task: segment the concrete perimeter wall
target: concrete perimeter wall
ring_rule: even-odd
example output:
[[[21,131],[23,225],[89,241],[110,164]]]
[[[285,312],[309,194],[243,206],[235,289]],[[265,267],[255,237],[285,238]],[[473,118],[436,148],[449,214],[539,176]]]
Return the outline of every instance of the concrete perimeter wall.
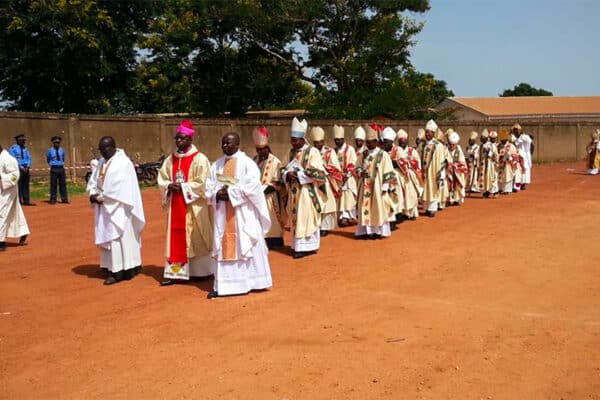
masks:
[[[32,156],[32,167],[35,175],[46,175],[48,167],[45,160],[45,151],[51,146],[50,138],[55,135],[63,136],[62,145],[68,155],[67,163],[71,177],[84,175],[90,158],[98,156],[97,148],[100,137],[110,135],[114,137],[118,146],[124,149],[130,157],[138,162],[155,161],[161,154],[167,154],[174,150],[173,136],[182,117],[168,117],[152,115],[134,116],[110,116],[76,115],[0,112],[0,144],[6,149],[15,142],[13,138],[18,132],[26,135]],[[290,117],[261,119],[192,119],[197,133],[194,144],[212,160],[221,156],[220,139],[225,132],[234,131],[241,135],[241,149],[251,156],[255,154],[252,139],[252,131],[256,126],[265,125],[269,131],[272,151],[284,162],[289,148]],[[585,147],[589,142],[591,133],[600,126],[600,121],[520,121],[524,131],[533,135],[535,146],[534,162],[549,162],[583,160],[586,156]],[[439,126],[443,131],[451,127],[461,135],[461,143],[464,148],[471,131],[481,132],[485,128],[495,130],[510,129],[512,122],[467,121],[440,121]],[[310,126],[322,126],[326,132],[326,142],[333,147],[332,128],[334,123],[346,127],[346,139],[352,141],[354,128],[374,121],[341,121],[309,119]],[[413,144],[418,129],[424,126],[424,121],[376,121],[397,130],[403,127],[409,134],[410,143]]]

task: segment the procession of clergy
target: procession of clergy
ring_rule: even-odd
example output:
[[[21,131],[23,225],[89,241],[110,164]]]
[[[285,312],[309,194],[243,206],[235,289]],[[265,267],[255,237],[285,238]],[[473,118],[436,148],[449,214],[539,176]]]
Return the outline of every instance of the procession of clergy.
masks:
[[[531,182],[531,139],[517,123],[509,131],[483,131],[477,144],[478,132],[471,132],[466,153],[461,149],[459,134],[451,129],[443,133],[432,119],[418,133],[415,147],[408,146],[408,132],[376,125],[360,126],[353,131],[354,146],[346,142],[345,128],[333,126],[334,148],[325,145],[325,131],[319,127],[308,128],[308,121],[294,118],[291,127],[291,149],[285,164],[270,151],[268,130],[263,126],[253,131],[256,156],[251,158],[239,149],[240,137],[234,131],[224,135],[220,144],[224,155],[211,165],[207,157],[192,144],[195,131],[191,121],[182,121],[174,137],[177,150],[165,160],[159,172],[158,181],[163,205],[167,213],[166,252],[163,286],[214,276],[214,286],[207,298],[237,294],[266,289],[272,286],[267,250],[284,246],[283,233],[289,226],[293,258],[301,258],[316,253],[324,236],[337,227],[354,226],[357,239],[379,239],[389,237],[398,223],[418,218],[420,206],[425,216],[432,217],[447,206],[460,206],[470,193],[481,193],[485,199],[522,190]],[[141,271],[141,233],[145,223],[142,200],[133,164],[111,136],[104,136],[98,144],[102,156],[92,173],[87,189],[94,211],[95,243],[100,250],[100,266],[106,273],[105,286],[130,279]],[[18,171],[8,160],[2,164],[2,196],[14,196],[11,190],[18,178]],[[1,201],[14,209],[0,211],[22,215],[18,201]],[[0,235],[16,231],[0,226]]]

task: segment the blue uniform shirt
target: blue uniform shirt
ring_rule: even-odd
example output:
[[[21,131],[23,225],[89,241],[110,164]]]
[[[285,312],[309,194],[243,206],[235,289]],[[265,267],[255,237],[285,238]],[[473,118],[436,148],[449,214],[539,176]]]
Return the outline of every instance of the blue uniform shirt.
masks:
[[[63,149],[59,147],[60,148],[56,149],[53,147],[49,149],[48,149],[46,153],[46,156],[47,162],[51,167],[55,166],[59,166],[60,167],[64,166],[65,158],[65,153]]]
[[[9,148],[9,152],[13,157],[17,159],[19,167],[31,167],[31,157],[28,148],[24,147],[20,147],[18,144],[14,144]]]

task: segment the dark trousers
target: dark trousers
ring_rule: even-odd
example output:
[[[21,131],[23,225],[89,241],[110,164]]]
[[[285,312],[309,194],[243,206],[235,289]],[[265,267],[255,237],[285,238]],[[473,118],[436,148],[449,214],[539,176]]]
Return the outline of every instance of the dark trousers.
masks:
[[[19,193],[19,199],[21,204],[27,204],[30,202],[30,198],[29,194],[30,194],[29,188],[30,176],[30,172],[23,172],[23,170],[20,170],[20,176],[18,181]]]
[[[55,203],[57,195],[57,185],[59,190],[61,199],[63,202],[68,201],[66,183],[66,176],[64,167],[52,166],[50,173],[50,201]]]

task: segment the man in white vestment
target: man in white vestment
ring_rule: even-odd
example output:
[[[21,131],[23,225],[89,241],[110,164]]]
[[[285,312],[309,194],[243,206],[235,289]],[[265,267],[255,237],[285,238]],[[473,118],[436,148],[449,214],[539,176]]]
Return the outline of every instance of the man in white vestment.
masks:
[[[224,155],[212,165],[206,185],[206,194],[209,204],[215,209],[215,219],[213,247],[213,255],[217,262],[213,291],[208,294],[209,299],[224,295],[245,294],[252,290],[259,290],[271,287],[272,283],[268,257],[268,251],[264,236],[269,231],[271,223],[264,193],[259,169],[255,162],[243,152],[239,151],[239,134],[231,132],[224,135],[221,144]]]
[[[531,184],[532,153],[531,155],[532,141],[530,135],[524,134],[521,125],[517,123],[513,125],[511,132],[518,138],[515,145],[520,154],[522,154],[523,158],[523,168],[521,180],[521,184],[518,189],[521,190],[525,190],[527,184]]]
[[[114,139],[108,135],[100,139],[99,150],[102,157],[99,161],[98,165],[88,182],[87,191],[94,210],[95,232],[95,243],[100,251],[100,267],[107,271],[108,276],[103,284],[111,285],[125,279],[130,279],[140,272],[142,263],[141,256],[141,232],[145,224],[145,219],[141,195],[133,163],[122,149],[117,149]]]
[[[6,237],[19,238],[19,244],[24,245],[27,237],[30,232],[18,198],[19,165],[17,160],[7,151],[0,146],[0,251],[6,251]]]

